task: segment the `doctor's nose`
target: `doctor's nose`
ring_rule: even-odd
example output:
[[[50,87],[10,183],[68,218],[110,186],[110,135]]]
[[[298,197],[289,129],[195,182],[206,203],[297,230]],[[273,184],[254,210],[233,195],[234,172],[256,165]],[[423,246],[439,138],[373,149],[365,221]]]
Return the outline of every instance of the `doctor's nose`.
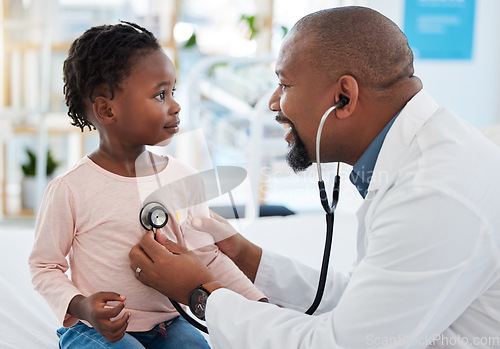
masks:
[[[279,111],[280,109],[280,98],[279,94],[280,88],[277,88],[274,92],[270,98],[268,105],[268,108],[272,111]]]

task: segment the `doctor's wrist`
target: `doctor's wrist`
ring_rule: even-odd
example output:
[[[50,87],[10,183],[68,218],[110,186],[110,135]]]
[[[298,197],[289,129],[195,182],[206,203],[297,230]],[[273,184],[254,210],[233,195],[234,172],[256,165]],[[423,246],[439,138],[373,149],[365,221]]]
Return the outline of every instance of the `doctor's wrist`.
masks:
[[[211,282],[204,283],[199,286],[190,293],[189,298],[188,306],[193,315],[197,317],[202,320],[205,320],[205,312],[208,298],[212,292],[220,288],[224,287],[222,283],[218,281],[209,281]]]
[[[262,248],[245,239],[242,242],[244,246],[241,253],[239,254],[237,258],[233,258],[233,261],[244,274],[250,279],[252,283],[254,282],[256,277],[262,255]]]
[[[202,284],[201,286],[210,294],[216,290],[220,288],[225,288],[225,286],[221,283],[223,282],[215,281],[216,280]]]

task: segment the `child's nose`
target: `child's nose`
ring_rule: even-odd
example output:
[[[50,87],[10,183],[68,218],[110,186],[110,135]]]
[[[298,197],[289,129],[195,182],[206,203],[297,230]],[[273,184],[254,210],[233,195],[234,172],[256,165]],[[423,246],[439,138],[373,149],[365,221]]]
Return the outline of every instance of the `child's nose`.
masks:
[[[179,104],[176,102],[175,101],[171,108],[171,112],[170,113],[174,115],[176,115],[180,113],[181,108],[180,104]]]

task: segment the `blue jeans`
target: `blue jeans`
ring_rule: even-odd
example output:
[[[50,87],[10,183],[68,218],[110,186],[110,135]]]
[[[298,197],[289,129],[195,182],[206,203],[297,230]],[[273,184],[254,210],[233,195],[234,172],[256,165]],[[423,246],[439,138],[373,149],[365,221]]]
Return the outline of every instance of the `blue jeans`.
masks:
[[[152,330],[143,332],[127,332],[121,340],[113,343],[109,342],[94,329],[80,322],[69,328],[61,328],[56,331],[59,337],[59,348],[64,349],[106,348],[119,349],[141,349],[145,348],[156,349],[174,349],[178,348],[187,349],[210,349],[210,347],[201,333],[180,316],[173,319],[155,326]]]

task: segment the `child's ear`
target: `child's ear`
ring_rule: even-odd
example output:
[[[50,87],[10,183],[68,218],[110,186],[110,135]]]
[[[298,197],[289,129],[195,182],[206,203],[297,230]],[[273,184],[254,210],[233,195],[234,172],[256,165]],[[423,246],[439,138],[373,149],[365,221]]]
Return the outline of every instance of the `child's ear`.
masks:
[[[93,105],[93,111],[96,118],[98,122],[105,125],[115,123],[115,116],[111,107],[110,106],[106,97],[99,96],[95,98]]]

